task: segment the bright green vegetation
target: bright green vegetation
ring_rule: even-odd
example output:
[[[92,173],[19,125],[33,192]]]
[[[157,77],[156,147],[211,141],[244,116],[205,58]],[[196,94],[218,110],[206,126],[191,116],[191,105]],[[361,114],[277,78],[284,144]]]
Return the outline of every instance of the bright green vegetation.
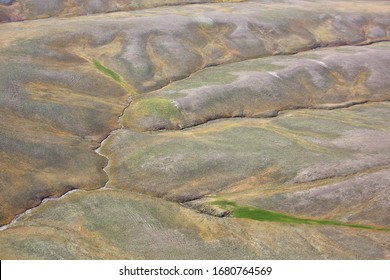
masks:
[[[224,209],[231,211],[231,216],[237,218],[242,218],[255,220],[260,221],[266,221],[288,223],[310,224],[317,225],[326,225],[345,226],[349,227],[366,229],[390,231],[390,228],[381,228],[363,225],[355,224],[350,224],[336,221],[328,220],[321,220],[300,218],[280,213],[270,211],[249,206],[239,206],[235,203],[230,201],[224,200],[219,200],[212,203],[213,205],[217,205]]]
[[[110,77],[114,80],[120,83],[122,80],[119,74],[116,73],[110,69],[102,65],[98,60],[94,59],[93,60],[93,64],[96,68],[97,69],[104,74]]]
[[[105,75],[111,78],[115,81],[123,88],[128,92],[134,94],[135,92],[135,90],[133,89],[127,84],[126,83],[119,74],[101,64],[102,63],[95,59],[93,59],[92,62],[95,68]]]
[[[173,104],[171,100],[159,98],[151,98],[149,99],[145,99],[140,101],[136,104],[137,108],[136,109],[139,113],[148,115],[153,117],[158,118],[168,119],[180,116],[180,112],[177,107]]]

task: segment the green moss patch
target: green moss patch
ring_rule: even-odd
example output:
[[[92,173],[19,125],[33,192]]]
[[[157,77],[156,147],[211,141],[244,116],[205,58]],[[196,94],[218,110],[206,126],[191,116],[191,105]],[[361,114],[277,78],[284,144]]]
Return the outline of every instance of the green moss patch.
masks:
[[[160,119],[170,119],[179,117],[181,114],[178,108],[173,104],[171,100],[159,98],[151,98],[149,99],[145,99],[138,102],[134,105],[136,113]]]
[[[307,224],[320,225],[324,225],[345,226],[349,227],[366,229],[390,231],[390,228],[382,228],[363,225],[357,224],[353,224],[345,223],[337,221],[329,220],[324,220],[310,219],[300,218],[280,213],[257,208],[250,206],[240,206],[233,202],[225,200],[219,200],[212,203],[213,205],[217,205],[226,210],[228,210],[232,213],[231,216],[237,218],[241,218],[254,220],[287,223]]]
[[[111,78],[115,81],[123,88],[128,92],[132,94],[136,93],[135,90],[126,83],[119,74],[110,69],[106,67],[97,60],[95,59],[94,58],[91,62],[96,69],[105,75]]]
[[[102,65],[98,60],[94,59],[93,60],[93,64],[95,67],[97,69],[104,74],[110,77],[114,80],[118,82],[121,82],[122,80],[119,74],[116,73],[112,70]]]

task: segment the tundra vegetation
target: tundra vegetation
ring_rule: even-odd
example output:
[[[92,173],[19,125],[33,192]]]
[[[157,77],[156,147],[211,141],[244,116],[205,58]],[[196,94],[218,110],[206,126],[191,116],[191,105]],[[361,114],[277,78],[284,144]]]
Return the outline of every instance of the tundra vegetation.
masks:
[[[390,1],[385,1],[317,0],[241,0],[149,0],[145,1],[109,0],[92,1],[0,0],[0,259],[388,259],[390,255],[390,33]]]

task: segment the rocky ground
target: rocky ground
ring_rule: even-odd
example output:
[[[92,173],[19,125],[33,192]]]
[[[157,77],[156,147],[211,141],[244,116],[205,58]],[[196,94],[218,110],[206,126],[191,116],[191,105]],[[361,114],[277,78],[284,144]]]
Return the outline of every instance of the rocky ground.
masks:
[[[248,1],[115,1],[53,1],[0,1],[0,85],[0,259],[390,259],[390,10],[389,1],[296,1],[270,0]]]

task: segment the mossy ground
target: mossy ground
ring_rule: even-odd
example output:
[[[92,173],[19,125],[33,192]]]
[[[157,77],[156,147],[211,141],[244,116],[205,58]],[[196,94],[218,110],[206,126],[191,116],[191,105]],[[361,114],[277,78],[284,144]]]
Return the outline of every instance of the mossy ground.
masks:
[[[93,62],[93,64],[97,70],[98,69],[101,72],[115,80],[115,81],[120,82],[121,82],[121,79],[119,75],[110,69],[102,65],[98,60],[94,59]]]
[[[390,228],[382,228],[363,225],[357,224],[352,224],[340,222],[339,221],[327,220],[311,219],[301,218],[271,211],[250,206],[240,206],[233,202],[225,200],[219,200],[212,202],[213,205],[217,205],[224,209],[231,210],[231,216],[237,218],[241,218],[254,220],[287,223],[309,224],[318,225],[326,225],[343,226],[357,228],[376,230],[390,231]]]
[[[129,93],[134,94],[135,92],[135,90],[130,87],[122,78],[119,74],[103,65],[101,62],[95,59],[93,59],[92,62],[93,66],[99,71],[105,75],[111,78],[116,82]]]
[[[178,117],[180,116],[180,112],[179,110],[170,100],[161,98],[153,98],[149,99],[145,99],[140,101],[136,104],[134,104],[136,107],[136,111],[139,113],[151,116],[155,118],[171,119],[172,118]]]

